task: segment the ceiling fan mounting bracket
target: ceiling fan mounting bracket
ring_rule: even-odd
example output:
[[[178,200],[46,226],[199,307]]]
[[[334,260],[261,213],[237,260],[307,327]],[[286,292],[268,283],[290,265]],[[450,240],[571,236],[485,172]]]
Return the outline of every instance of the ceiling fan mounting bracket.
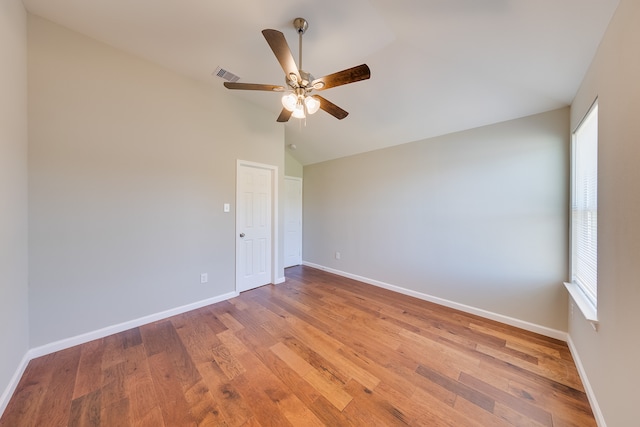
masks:
[[[306,31],[308,27],[308,22],[303,18],[298,17],[293,21],[293,25],[296,30],[299,34],[304,34]]]

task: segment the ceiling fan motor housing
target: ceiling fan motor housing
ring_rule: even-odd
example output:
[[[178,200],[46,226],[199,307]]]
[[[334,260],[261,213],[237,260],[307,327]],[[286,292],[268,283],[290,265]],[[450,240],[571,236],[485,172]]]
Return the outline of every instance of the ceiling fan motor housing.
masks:
[[[315,79],[311,74],[303,70],[299,70],[299,72],[301,79],[300,86],[306,88],[309,84],[311,82]],[[310,87],[309,90],[311,89]]]

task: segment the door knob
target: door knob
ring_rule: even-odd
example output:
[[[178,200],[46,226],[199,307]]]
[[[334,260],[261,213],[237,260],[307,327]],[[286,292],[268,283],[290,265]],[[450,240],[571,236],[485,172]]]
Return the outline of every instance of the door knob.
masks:
[[[245,237],[245,233],[240,233],[240,235],[238,235],[242,238]]]

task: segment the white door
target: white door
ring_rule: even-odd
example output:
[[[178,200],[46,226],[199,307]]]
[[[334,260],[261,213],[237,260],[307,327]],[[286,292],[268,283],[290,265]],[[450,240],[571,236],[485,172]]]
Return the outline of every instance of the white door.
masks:
[[[302,264],[302,179],[294,177],[284,177],[285,191],[284,224],[285,237],[284,235],[284,268]]]
[[[236,243],[236,291],[241,292],[271,283],[272,249],[272,170],[256,165],[238,162],[237,176]]]

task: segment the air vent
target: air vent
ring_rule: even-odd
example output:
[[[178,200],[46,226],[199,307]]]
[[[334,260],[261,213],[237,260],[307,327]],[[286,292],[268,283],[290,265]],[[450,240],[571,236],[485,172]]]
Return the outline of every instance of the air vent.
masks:
[[[214,70],[213,75],[217,76],[229,82],[237,82],[240,78],[240,77],[220,67],[217,67],[215,71]]]

